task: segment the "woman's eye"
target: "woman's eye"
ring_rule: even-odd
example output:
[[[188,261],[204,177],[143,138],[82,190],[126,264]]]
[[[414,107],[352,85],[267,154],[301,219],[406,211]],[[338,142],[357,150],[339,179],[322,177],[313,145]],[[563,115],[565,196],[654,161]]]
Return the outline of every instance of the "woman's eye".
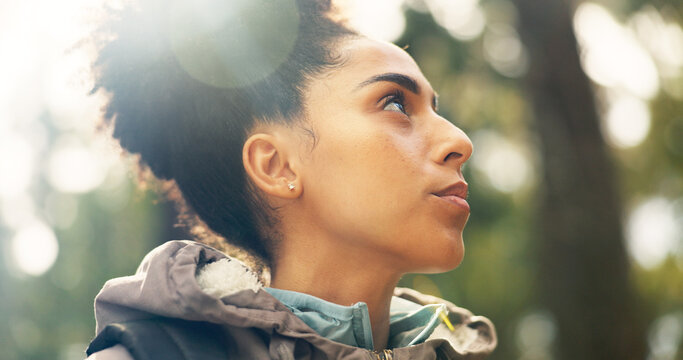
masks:
[[[401,97],[396,95],[392,95],[385,100],[383,110],[400,112],[407,115],[407,113],[405,108],[404,101]]]

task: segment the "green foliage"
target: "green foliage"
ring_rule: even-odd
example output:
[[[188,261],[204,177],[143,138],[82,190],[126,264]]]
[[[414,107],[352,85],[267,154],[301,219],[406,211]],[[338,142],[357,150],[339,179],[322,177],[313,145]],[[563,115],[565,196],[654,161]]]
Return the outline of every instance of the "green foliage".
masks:
[[[472,215],[465,233],[466,254],[464,262],[453,272],[435,275],[407,275],[399,284],[440,296],[493,320],[498,329],[499,345],[492,359],[511,359],[520,357],[517,329],[524,315],[540,311],[536,247],[535,219],[538,186],[542,176],[535,157],[539,151],[531,121],[530,101],[518,80],[499,75],[486,61],[481,37],[468,42],[456,41],[426,13],[406,10],[407,27],[402,37],[396,43],[407,48],[440,95],[440,113],[474,137],[481,130],[492,130],[528,148],[533,172],[527,185],[512,194],[498,191],[480,171],[468,165],[465,174],[471,187],[470,200]],[[0,347],[3,360],[76,358],[94,334],[93,299],[107,279],[132,274],[145,253],[159,243],[170,239],[174,218],[153,193],[136,189],[133,179],[128,178],[123,185],[122,207],[109,208],[105,205],[108,189],[102,189],[77,197],[78,217],[72,225],[56,232],[60,247],[59,257],[51,270],[39,277],[25,276],[12,267],[9,249],[10,228],[0,226],[3,254],[0,258]],[[616,166],[624,209],[629,210],[644,198],[657,194],[673,199],[683,199],[683,101],[662,93],[651,102],[652,126],[645,142],[634,148],[622,150],[613,149],[611,155]],[[639,311],[647,322],[683,308],[683,257],[670,256],[655,269],[646,269],[632,263],[632,283],[641,298]],[[649,4],[658,8],[667,7],[683,14],[683,4],[661,0],[630,0],[619,10],[626,14]],[[49,190],[44,182],[36,192],[38,199]],[[489,5],[497,1],[481,1]]]

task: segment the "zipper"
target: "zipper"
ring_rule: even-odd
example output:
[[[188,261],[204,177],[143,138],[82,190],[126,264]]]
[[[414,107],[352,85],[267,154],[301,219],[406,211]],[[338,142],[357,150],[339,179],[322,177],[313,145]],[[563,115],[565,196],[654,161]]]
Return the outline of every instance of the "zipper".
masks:
[[[373,351],[372,354],[376,357],[373,359],[378,360],[392,360],[393,358],[393,354],[392,350],[386,349],[379,351]]]

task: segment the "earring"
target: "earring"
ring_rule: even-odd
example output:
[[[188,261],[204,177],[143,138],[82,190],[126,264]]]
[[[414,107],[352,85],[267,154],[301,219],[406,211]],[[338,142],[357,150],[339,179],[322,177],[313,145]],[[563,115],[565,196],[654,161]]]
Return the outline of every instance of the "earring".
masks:
[[[289,190],[292,191],[295,189],[295,185],[292,183],[288,183],[288,185],[287,185]]]

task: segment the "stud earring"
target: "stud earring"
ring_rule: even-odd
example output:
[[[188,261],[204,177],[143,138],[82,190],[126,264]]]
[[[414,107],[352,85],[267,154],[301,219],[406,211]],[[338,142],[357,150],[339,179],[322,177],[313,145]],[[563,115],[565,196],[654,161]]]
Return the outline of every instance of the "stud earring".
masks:
[[[288,185],[287,185],[289,190],[292,191],[295,189],[295,185],[292,183],[288,183]]]

